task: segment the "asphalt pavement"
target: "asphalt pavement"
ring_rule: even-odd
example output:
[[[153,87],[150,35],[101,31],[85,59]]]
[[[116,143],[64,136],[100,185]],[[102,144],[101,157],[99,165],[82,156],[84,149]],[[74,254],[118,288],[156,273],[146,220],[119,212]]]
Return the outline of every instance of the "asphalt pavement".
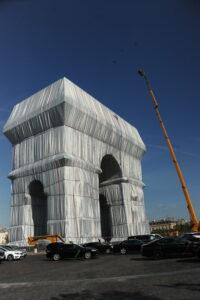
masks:
[[[146,259],[138,255],[114,255],[103,255],[96,259],[88,260],[68,260],[55,262],[46,260],[45,255],[36,255],[28,256],[23,261],[3,262],[0,266],[0,300],[30,299],[70,300],[121,300],[140,299],[149,300],[182,299],[180,300],[200,299],[200,260],[194,258],[180,259],[172,259],[152,260]]]

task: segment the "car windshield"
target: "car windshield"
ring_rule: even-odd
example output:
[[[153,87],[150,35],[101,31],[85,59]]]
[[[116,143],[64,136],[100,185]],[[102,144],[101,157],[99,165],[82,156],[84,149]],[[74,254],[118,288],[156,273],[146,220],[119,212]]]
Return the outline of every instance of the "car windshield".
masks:
[[[91,246],[98,246],[99,243],[93,242],[91,243],[86,243],[85,245],[90,247]]]
[[[14,250],[19,250],[19,247],[15,246],[7,246]]]
[[[152,244],[156,244],[158,242],[157,238],[156,241],[154,238],[154,240],[147,242],[145,242],[145,244],[152,245]]]
[[[8,251],[9,250],[3,247],[0,247],[0,250],[4,251]]]
[[[8,250],[12,250],[14,249],[10,246],[4,245],[6,246],[2,246],[6,249]]]
[[[140,240],[134,239],[132,240],[128,240],[127,243],[132,244],[140,244],[143,242]]]
[[[47,245],[47,248],[53,248],[51,247],[56,248],[54,247],[58,248],[62,248],[64,244],[62,243],[51,243]]]

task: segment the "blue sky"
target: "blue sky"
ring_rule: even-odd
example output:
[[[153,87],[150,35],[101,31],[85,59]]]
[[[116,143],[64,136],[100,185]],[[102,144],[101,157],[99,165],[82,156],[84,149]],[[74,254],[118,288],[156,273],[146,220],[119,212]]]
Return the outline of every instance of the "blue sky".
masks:
[[[10,183],[7,176],[11,168],[12,149],[10,143],[2,134],[2,128],[14,105],[40,89],[64,76],[70,79],[136,127],[139,131],[147,147],[147,151],[142,162],[143,168],[143,178],[146,185],[145,190],[145,199],[147,215],[149,219],[171,216],[188,218],[185,201],[173,166],[152,107],[143,81],[137,74],[137,68],[143,67],[150,78],[160,105],[160,109],[186,179],[195,208],[200,218],[200,187],[199,183],[200,155],[200,115],[200,6],[198,0],[156,0],[142,0],[138,1],[130,0],[37,0],[0,0],[0,125],[1,129],[0,140],[1,155],[0,160],[0,224],[8,225],[9,219]]]

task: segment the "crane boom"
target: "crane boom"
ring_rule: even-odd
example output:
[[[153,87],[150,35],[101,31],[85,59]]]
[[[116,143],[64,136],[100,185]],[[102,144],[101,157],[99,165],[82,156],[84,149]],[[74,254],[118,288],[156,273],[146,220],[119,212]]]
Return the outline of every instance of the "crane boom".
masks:
[[[193,206],[188,189],[182,172],[176,157],[174,149],[166,129],[163,122],[161,115],[158,108],[158,103],[156,99],[155,95],[148,79],[145,73],[141,68],[140,70],[138,70],[139,75],[143,77],[145,80],[147,87],[149,93],[152,99],[153,107],[154,107],[157,118],[160,124],[160,126],[168,147],[172,161],[174,164],[177,174],[178,175],[186,202],[190,217],[191,223],[191,228],[193,232],[197,232],[200,226],[199,220],[197,218],[196,213]]]

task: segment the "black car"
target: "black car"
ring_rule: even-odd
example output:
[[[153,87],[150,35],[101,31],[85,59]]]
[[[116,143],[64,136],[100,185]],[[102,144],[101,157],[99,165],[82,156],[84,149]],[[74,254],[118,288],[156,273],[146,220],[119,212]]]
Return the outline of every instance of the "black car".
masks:
[[[112,245],[108,243],[95,242],[91,242],[89,243],[85,243],[81,246],[88,247],[89,247],[97,249],[99,253],[104,253],[109,254],[111,253],[113,249],[113,245]]]
[[[199,244],[197,245],[196,245],[195,249],[194,253],[195,251],[195,256],[197,256],[200,260],[200,244]]]
[[[194,232],[196,233],[186,233],[181,236],[182,239],[187,241],[190,242],[188,246],[189,250],[195,254],[193,255],[196,255],[200,257],[200,233],[198,232]]]
[[[160,239],[161,237],[162,239],[162,236],[158,234],[145,234],[143,235],[139,235],[129,236],[128,239],[129,240],[135,239],[143,241],[145,243],[151,242],[151,241]]]
[[[0,263],[1,263],[3,259],[4,261],[4,252],[2,251],[0,251]]]
[[[186,233],[181,236],[181,238],[194,242],[200,242],[200,233],[198,232],[195,232],[191,233]]]
[[[113,252],[119,252],[124,255],[124,254],[131,253],[139,253],[143,244],[144,243],[140,240],[134,239],[129,239],[131,240],[126,240],[121,242],[117,244],[114,244],[113,248]]]
[[[191,256],[195,255],[191,249],[191,242],[188,241],[179,237],[166,237],[158,240],[153,241],[147,244],[142,245],[141,249],[141,253],[143,256],[150,257],[157,259],[168,257],[176,257]]]
[[[79,259],[82,258],[88,259],[96,257],[98,254],[98,250],[87,247],[80,246],[72,243],[71,244],[57,243],[50,243],[46,248],[46,257],[55,261],[57,261],[61,259],[66,259],[66,258],[70,259],[75,258]]]

